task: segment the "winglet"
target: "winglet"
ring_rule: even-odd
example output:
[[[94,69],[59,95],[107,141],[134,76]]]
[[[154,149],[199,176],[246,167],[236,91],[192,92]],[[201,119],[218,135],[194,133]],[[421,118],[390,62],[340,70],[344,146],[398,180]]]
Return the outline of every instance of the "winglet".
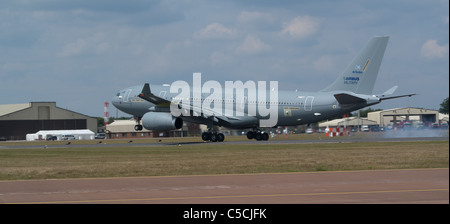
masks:
[[[388,95],[392,95],[396,90],[398,87],[399,86],[393,86],[393,87],[383,93],[378,96],[379,97],[383,97]]]
[[[151,92],[150,88],[149,83],[145,83],[145,84],[142,90],[141,94],[147,94],[145,95],[151,94]]]
[[[150,87],[149,83],[145,83],[145,84],[141,92],[138,96],[139,97],[149,102],[156,104],[164,103],[169,102],[165,100],[158,97],[151,93]]]

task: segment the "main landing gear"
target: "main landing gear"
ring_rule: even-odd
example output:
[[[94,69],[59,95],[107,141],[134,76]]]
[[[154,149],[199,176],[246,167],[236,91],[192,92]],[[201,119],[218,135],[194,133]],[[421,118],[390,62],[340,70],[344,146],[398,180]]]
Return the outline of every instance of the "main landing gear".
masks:
[[[223,142],[225,138],[225,136],[221,133],[217,133],[214,131],[210,131],[206,132],[203,132],[202,135],[202,140],[204,141],[219,142]]]
[[[261,130],[257,130],[255,131],[248,131],[247,134],[247,138],[251,140],[252,139],[254,139],[258,141],[262,141],[260,140],[266,141],[270,138],[269,137],[268,133],[264,132],[259,131]]]

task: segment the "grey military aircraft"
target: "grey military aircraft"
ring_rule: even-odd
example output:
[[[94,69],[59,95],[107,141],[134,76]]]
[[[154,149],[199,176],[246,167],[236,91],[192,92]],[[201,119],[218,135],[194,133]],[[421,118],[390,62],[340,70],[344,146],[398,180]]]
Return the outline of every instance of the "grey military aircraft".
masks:
[[[260,130],[262,122],[272,116],[272,122],[269,126],[290,126],[308,124],[340,116],[365,107],[377,104],[384,100],[415,95],[415,94],[392,96],[397,87],[395,86],[381,94],[373,95],[372,93],[389,37],[374,37],[366,45],[339,77],[329,86],[317,92],[285,91],[277,91],[274,95],[274,88],[262,97],[251,97],[249,93],[254,85],[245,85],[240,81],[234,83],[234,90],[229,91],[225,88],[213,93],[203,90],[199,93],[194,88],[180,95],[177,87],[175,92],[169,84],[157,85],[147,83],[123,89],[113,97],[112,104],[118,109],[126,113],[133,115],[137,123],[134,130],[139,131],[145,128],[149,130],[162,131],[180,129],[184,121],[208,125],[208,131],[201,134],[204,141],[221,142],[225,139],[224,135],[215,131],[213,126],[222,126],[233,129],[253,129],[247,132],[247,139],[268,140],[268,133]],[[270,107],[275,113],[268,114],[258,113]],[[205,104],[214,105],[214,107],[203,108]],[[174,108],[180,110],[179,113],[173,113]],[[247,94],[242,95],[245,88],[247,89]],[[262,91],[258,88],[258,94]]]

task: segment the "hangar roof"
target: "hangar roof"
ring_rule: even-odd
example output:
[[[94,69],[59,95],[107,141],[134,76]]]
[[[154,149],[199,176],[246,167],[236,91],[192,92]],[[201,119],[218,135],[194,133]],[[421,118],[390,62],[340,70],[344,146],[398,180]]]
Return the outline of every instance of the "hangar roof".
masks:
[[[422,108],[417,108],[409,107],[407,108],[395,108],[386,110],[371,112],[369,113],[376,114],[382,114],[385,116],[393,115],[406,114],[418,114],[416,115],[423,114],[436,114],[439,112],[435,110],[426,109]]]
[[[29,102],[31,103],[17,104],[0,105],[0,120],[6,120],[10,119],[17,120],[22,120],[45,119],[95,119],[95,118],[76,112],[67,109],[61,108],[56,106],[56,102]],[[38,108],[44,108],[42,110]],[[39,117],[42,115],[43,117]]]
[[[346,126],[367,125],[377,125],[377,122],[370,120],[366,118],[360,118],[359,121],[357,117],[350,117],[348,118],[337,119],[333,120],[324,122],[319,124],[319,127],[325,127],[329,126],[333,127],[342,126]]]
[[[31,103],[27,103],[23,104],[14,104],[4,105],[0,105],[0,117],[18,111],[31,107]]]

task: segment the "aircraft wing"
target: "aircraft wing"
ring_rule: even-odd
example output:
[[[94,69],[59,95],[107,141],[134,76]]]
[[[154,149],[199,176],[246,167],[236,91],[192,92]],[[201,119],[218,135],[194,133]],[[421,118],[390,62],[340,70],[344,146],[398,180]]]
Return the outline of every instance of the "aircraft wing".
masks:
[[[182,109],[187,110],[183,112],[185,112],[189,111],[192,116],[200,116],[206,118],[212,118],[214,122],[219,122],[219,120],[222,120],[228,122],[241,120],[241,118],[240,117],[230,116],[225,116],[222,111],[218,111],[210,108],[200,107],[196,106],[193,102],[192,105],[184,104],[183,103],[179,105],[179,108]],[[233,114],[233,111],[228,111],[224,113],[227,114]]]
[[[170,101],[163,99],[155,95],[151,92],[149,83],[145,83],[145,84],[141,92],[138,96],[139,97],[145,100],[157,105],[159,104],[166,103],[170,103]]]
[[[187,112],[193,116],[200,116],[206,118],[211,117],[214,122],[219,122],[219,119],[224,121],[229,122],[233,120],[237,121],[238,120],[242,120],[238,117],[230,116],[223,116],[221,111],[215,111],[214,109],[204,108],[198,107],[193,104],[192,105],[180,103],[178,106],[179,109],[183,109]],[[169,107],[172,102],[154,95],[151,91],[149,83],[145,83],[145,84],[141,92],[138,96],[140,98],[157,105],[163,105],[163,107]]]

